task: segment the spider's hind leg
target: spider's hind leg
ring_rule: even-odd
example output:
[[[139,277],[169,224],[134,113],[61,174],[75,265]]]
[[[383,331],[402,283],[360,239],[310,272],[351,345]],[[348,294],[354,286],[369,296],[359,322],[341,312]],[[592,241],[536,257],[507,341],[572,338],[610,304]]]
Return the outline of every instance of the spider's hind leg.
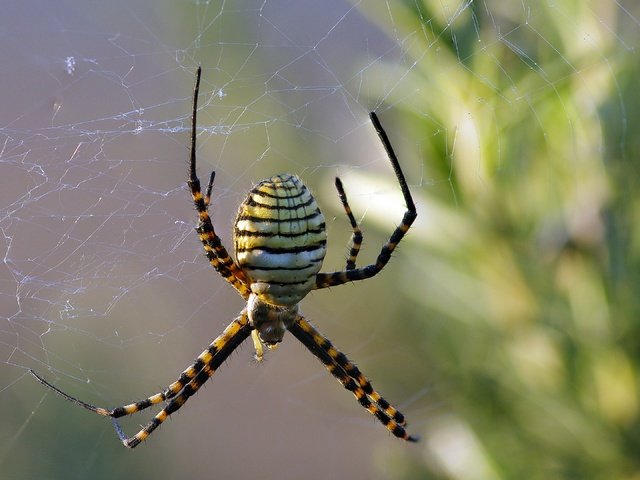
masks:
[[[202,194],[200,181],[196,172],[197,155],[196,154],[198,97],[201,75],[201,67],[197,71],[193,95],[191,135],[191,143],[188,184],[199,219],[196,229],[210,264],[216,269],[224,279],[234,287],[243,298],[248,299],[250,291],[246,284],[247,280],[246,276],[230,256],[217,235],[208,212],[210,202],[212,186],[215,178],[215,172],[211,172],[205,195]]]
[[[349,254],[346,263],[346,270],[352,270],[356,268],[356,259],[361,247],[363,239],[362,233],[349,205],[341,180],[336,176],[335,182],[335,186],[338,192],[339,197],[351,225],[353,231],[350,243]]]
[[[354,245],[351,250],[346,269],[330,273],[317,273],[316,278],[315,290],[339,285],[349,282],[367,279],[377,275],[388,263],[394,250],[412,225],[417,215],[416,207],[397,158],[386,133],[381,124],[375,112],[370,112],[370,119],[387,153],[405,202],[406,210],[401,222],[392,233],[389,239],[382,247],[375,263],[359,268],[355,268],[355,258],[360,247],[361,236],[358,240],[357,234],[359,230],[348,205],[340,181],[336,182],[337,189],[354,230],[353,241]]]

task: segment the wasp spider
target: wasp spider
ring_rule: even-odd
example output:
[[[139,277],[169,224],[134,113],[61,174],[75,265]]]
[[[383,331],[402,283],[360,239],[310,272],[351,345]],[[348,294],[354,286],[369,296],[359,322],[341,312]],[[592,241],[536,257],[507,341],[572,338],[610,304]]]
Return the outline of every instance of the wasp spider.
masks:
[[[205,195],[201,192],[200,182],[196,172],[196,116],[201,69],[198,68],[193,98],[190,163],[188,183],[199,218],[196,230],[210,263],[237,291],[247,302],[246,307],[173,383],[161,392],[140,401],[112,409],[97,407],[70,396],[31,371],[38,381],[66,399],[97,414],[112,418],[118,436],[126,447],[133,448],[143,441],[172,414],[184,405],[243,341],[251,335],[258,360],[263,358],[263,344],[272,349],[282,341],[285,331],[289,331],[311,351],[340,383],[355,396],[358,402],[381,422],[395,436],[414,443],[418,438],[405,432],[405,417],[383,398],[354,364],[300,314],[298,304],[310,291],[373,277],[382,270],[416,217],[416,209],[403,174],[388,138],[375,113],[370,114],[371,121],[386,150],[403,194],[407,210],[400,225],[396,228],[373,264],[360,268],[355,265],[362,241],[362,234],[350,209],[342,184],[337,177],[335,184],[341,201],[352,227],[351,246],[345,270],[331,273],[319,273],[326,250],[325,220],[309,190],[297,176],[288,174],[277,175],[260,182],[251,190],[239,209],[234,229],[234,242],[236,261],[232,259],[216,234],[208,212],[214,174],[210,176]],[[165,401],[165,407],[135,435],[127,437],[115,419],[135,413]]]

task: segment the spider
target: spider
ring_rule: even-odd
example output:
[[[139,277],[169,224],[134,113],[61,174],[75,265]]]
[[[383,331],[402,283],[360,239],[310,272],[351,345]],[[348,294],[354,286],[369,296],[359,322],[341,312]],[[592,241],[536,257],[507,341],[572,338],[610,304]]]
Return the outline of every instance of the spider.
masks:
[[[340,178],[335,178],[335,186],[352,228],[352,236],[345,270],[331,273],[319,273],[326,251],[326,235],[324,218],[309,190],[296,175],[280,174],[259,182],[249,193],[239,209],[233,232],[236,260],[232,259],[216,234],[208,210],[215,172],[211,173],[205,195],[201,191],[200,181],[196,173],[196,121],[201,70],[198,66],[193,94],[190,161],[188,184],[199,218],[196,229],[210,263],[224,279],[234,287],[247,303],[245,308],[175,381],[162,391],[140,401],[112,409],[97,407],[65,393],[31,370],[31,374],[42,384],[73,403],[102,416],[111,417],[118,437],[126,447],[135,448],[171,415],[187,402],[241,343],[251,335],[258,361],[263,359],[263,345],[273,350],[282,340],[287,330],[318,358],[338,381],[355,396],[358,402],[373,415],[396,437],[411,442],[417,442],[419,437],[407,434],[405,417],[383,398],[354,364],[300,314],[298,304],[310,291],[374,277],[386,266],[393,252],[416,218],[416,209],[404,176],[390,142],[375,113],[370,113],[370,119],[387,153],[403,194],[407,209],[400,224],[393,232],[374,263],[357,269],[356,260],[363,238],[361,231],[350,208]],[[165,401],[165,407],[135,435],[128,438],[116,420],[143,410]]]

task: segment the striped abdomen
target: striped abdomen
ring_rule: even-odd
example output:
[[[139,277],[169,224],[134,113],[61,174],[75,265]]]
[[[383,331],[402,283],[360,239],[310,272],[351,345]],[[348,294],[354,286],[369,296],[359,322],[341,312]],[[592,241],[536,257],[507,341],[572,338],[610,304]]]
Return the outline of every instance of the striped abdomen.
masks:
[[[251,291],[266,303],[285,306],[297,304],[315,285],[315,276],[319,271],[326,252],[326,241],[325,220],[315,200],[307,188],[296,175],[281,174],[262,181],[251,190],[239,209],[234,231],[234,244],[237,263],[249,279]]]

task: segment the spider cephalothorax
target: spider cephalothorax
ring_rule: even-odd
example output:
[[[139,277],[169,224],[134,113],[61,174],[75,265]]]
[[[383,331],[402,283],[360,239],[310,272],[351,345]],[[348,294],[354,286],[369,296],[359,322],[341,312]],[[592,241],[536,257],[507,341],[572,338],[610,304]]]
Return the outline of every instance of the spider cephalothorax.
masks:
[[[283,306],[267,303],[260,299],[259,295],[251,293],[247,303],[247,314],[250,324],[259,336],[259,341],[265,344],[269,347],[273,347],[282,341],[284,334],[293,324],[297,318],[299,309],[297,304],[290,306]],[[261,361],[261,351],[257,359]]]
[[[274,176],[259,183],[251,190],[239,210],[234,229],[235,262],[230,256],[215,232],[208,210],[215,173],[211,174],[204,197],[196,170],[196,118],[201,69],[198,67],[193,99],[190,166],[188,183],[199,218],[196,229],[210,263],[237,291],[247,302],[247,306],[174,382],[161,392],[140,401],[112,409],[97,407],[70,396],[31,371],[37,380],[68,400],[100,415],[113,418],[117,434],[125,446],[132,448],[144,440],[173,413],[183,406],[189,399],[243,341],[252,335],[257,361],[263,358],[263,344],[271,348],[278,345],[287,330],[308,348],[346,389],[395,436],[408,441],[417,441],[417,437],[406,433],[404,416],[381,396],[355,365],[299,313],[298,304],[310,291],[373,277],[383,269],[395,248],[416,218],[416,209],[403,174],[391,145],[375,113],[370,113],[370,118],[386,150],[403,194],[407,209],[400,224],[382,248],[375,263],[356,269],[356,261],[362,240],[362,234],[350,208],[341,181],[336,177],[336,188],[353,230],[351,246],[344,270],[330,273],[319,273],[326,251],[326,235],[324,219],[313,196],[297,176],[288,174]],[[115,419],[135,413],[162,402],[166,405],[151,421],[132,437],[126,436]]]

